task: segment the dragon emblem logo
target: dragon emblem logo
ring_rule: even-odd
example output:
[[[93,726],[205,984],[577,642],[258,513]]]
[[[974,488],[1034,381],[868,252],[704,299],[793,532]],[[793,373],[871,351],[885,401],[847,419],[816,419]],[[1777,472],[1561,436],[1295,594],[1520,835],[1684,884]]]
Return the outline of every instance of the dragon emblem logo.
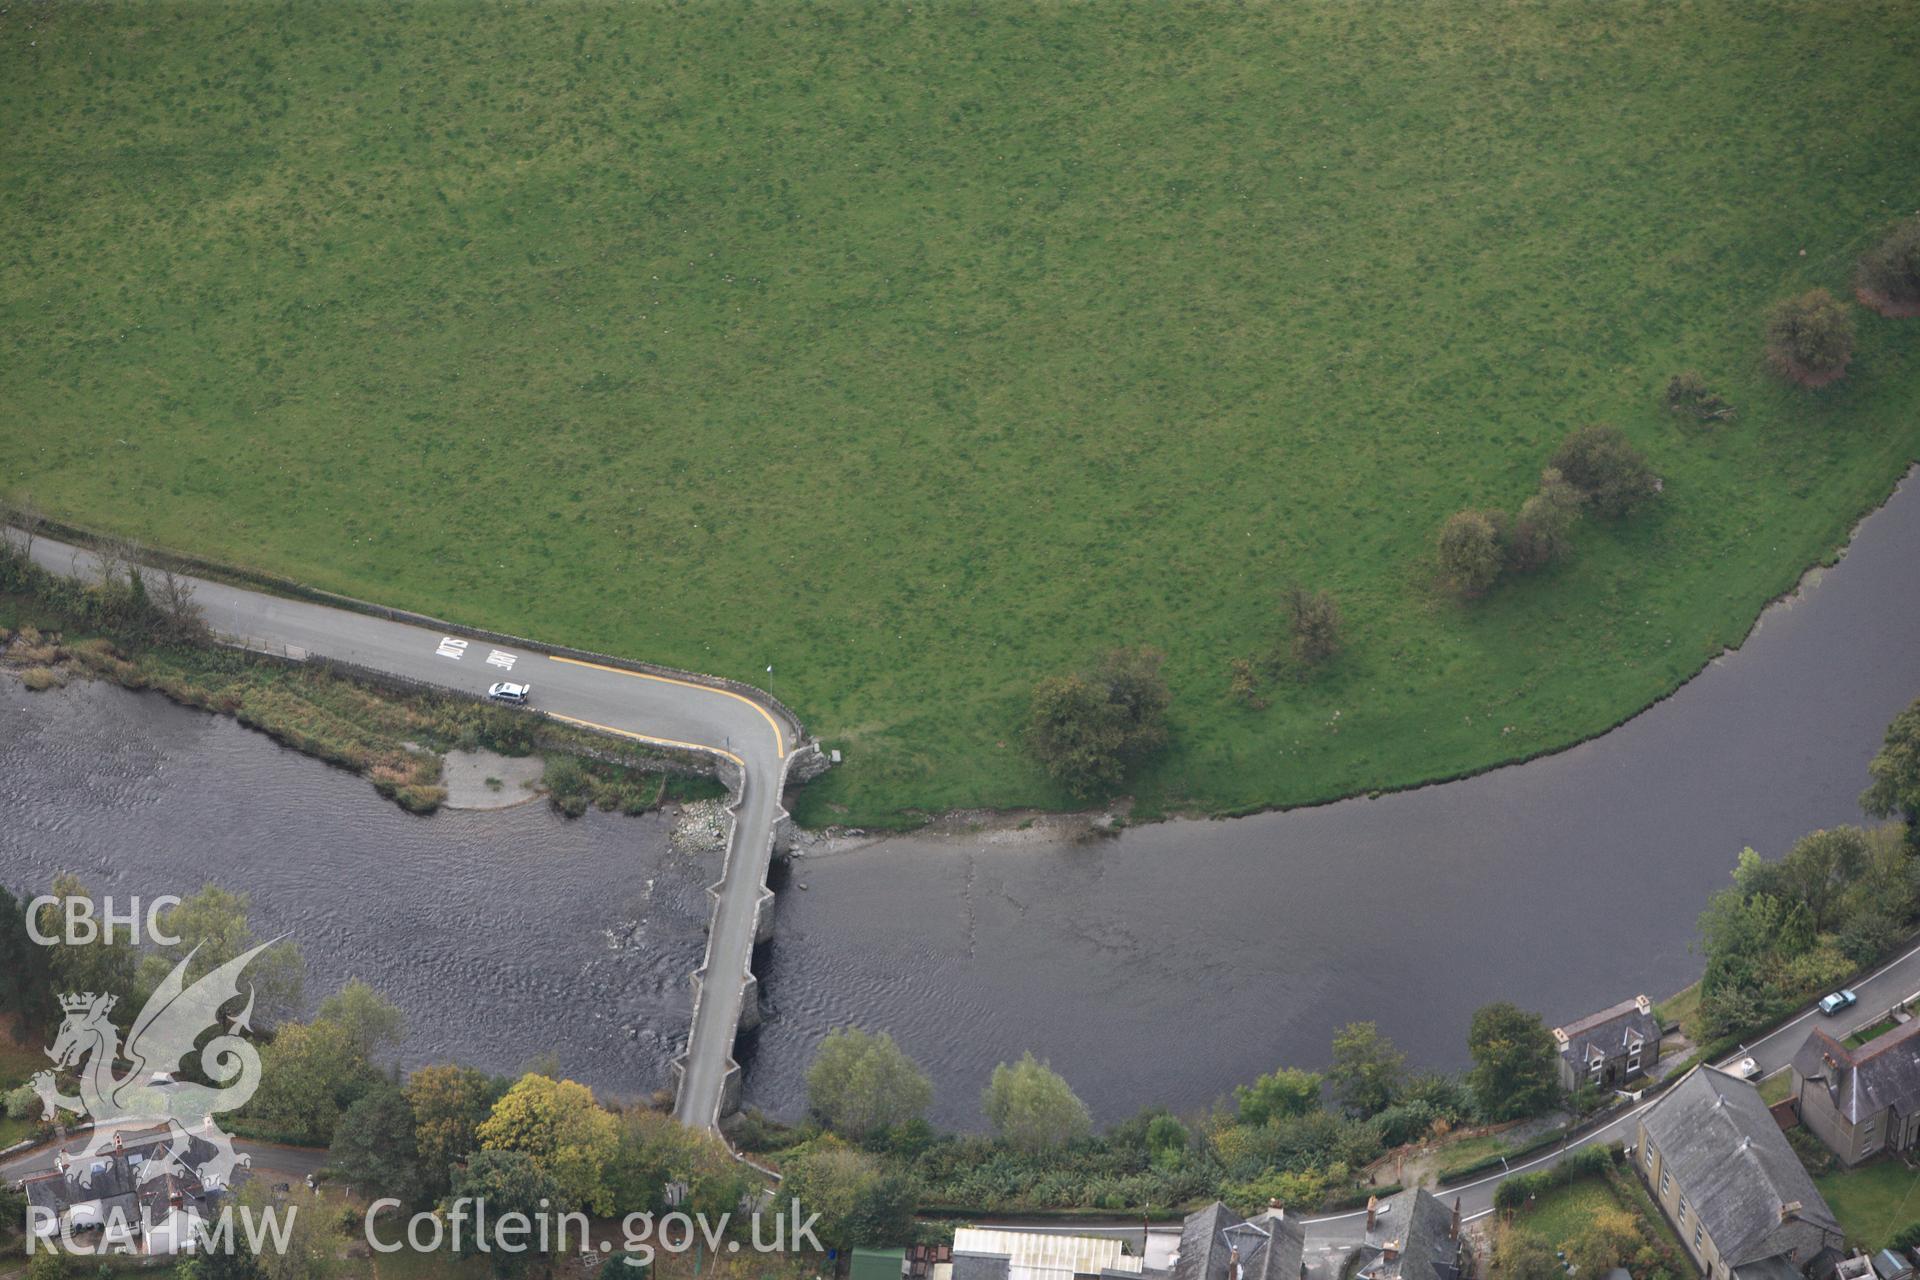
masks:
[[[131,1027],[124,1044],[110,1016],[116,996],[76,992],[60,999],[65,1015],[54,1045],[45,1052],[59,1070],[70,1070],[78,1080],[78,1097],[61,1094],[53,1070],[40,1071],[31,1081],[50,1121],[59,1109],[92,1117],[95,1136],[84,1156],[95,1157],[112,1150],[114,1127],[165,1127],[168,1144],[139,1168],[142,1183],[169,1173],[195,1176],[206,1186],[229,1186],[235,1167],[250,1164],[250,1157],[235,1153],[232,1138],[213,1123],[214,1114],[242,1107],[257,1090],[262,1067],[257,1049],[238,1033],[250,1030],[255,997],[249,985],[245,1007],[202,1046],[202,1036],[221,1027],[221,1008],[240,997],[240,974],[272,942],[260,944],[188,985],[186,975],[198,947],[179,962],[155,991]],[[174,1077],[184,1059],[197,1052],[198,1073],[214,1085]],[[92,1181],[85,1157],[75,1172],[83,1187]],[[199,1143],[215,1153],[197,1164],[189,1163]]]

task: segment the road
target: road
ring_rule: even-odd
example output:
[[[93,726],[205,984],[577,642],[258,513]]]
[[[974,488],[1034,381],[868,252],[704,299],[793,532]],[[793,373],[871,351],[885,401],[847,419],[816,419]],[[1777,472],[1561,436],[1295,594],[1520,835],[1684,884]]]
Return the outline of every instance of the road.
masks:
[[[754,943],[756,907],[764,889],[787,764],[803,741],[800,727],[773,701],[686,675],[649,674],[546,652],[537,646],[497,643],[454,628],[422,626],[193,577],[194,598],[210,627],[222,637],[296,657],[322,657],[460,692],[483,696],[490,684],[505,679],[531,684],[533,709],[555,720],[652,744],[704,752],[733,762],[740,776],[725,872],[717,885],[700,995],[696,1005],[676,1113],[686,1124],[715,1128],[729,1074],[739,1070],[731,1055]],[[53,573],[97,576],[98,562],[89,552],[43,536],[33,542],[32,559]]]
[[[1841,1039],[1884,1018],[1890,1009],[1920,994],[1920,946],[1915,946],[1850,984],[1860,1001],[1842,1013],[1828,1018],[1809,1008],[1717,1061],[1723,1068],[1747,1056],[1754,1057],[1764,1079],[1785,1071],[1815,1024]],[[1492,1214],[1495,1189],[1506,1177],[1552,1169],[1570,1152],[1592,1144],[1627,1143],[1633,1141],[1638,1117],[1656,1101],[1647,1100],[1582,1138],[1467,1183],[1434,1189],[1434,1194],[1450,1205],[1458,1197],[1464,1220],[1471,1222]],[[1363,1237],[1364,1209],[1306,1218],[1310,1271],[1316,1275],[1338,1275],[1344,1255]],[[1125,1238],[1138,1249],[1147,1233],[1140,1226],[1118,1226],[1109,1220],[1074,1223],[1007,1218],[979,1225],[1027,1231],[1093,1234]],[[1153,1229],[1156,1239],[1178,1228]]]

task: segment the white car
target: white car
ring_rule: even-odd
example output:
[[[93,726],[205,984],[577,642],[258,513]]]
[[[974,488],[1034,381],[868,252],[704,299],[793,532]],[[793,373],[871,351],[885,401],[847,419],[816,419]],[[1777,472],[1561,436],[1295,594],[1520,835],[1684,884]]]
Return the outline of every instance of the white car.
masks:
[[[529,701],[531,685],[508,682],[499,682],[489,686],[488,699],[524,706]]]

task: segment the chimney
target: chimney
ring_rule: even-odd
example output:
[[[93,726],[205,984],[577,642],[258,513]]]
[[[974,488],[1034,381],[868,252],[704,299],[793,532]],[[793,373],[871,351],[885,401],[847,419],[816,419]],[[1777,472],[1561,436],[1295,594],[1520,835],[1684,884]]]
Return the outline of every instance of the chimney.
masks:
[[[116,1131],[113,1136],[113,1142],[115,1153],[122,1153],[124,1150],[123,1136],[121,1132]]]
[[[1795,1201],[1782,1203],[1779,1208],[1779,1221],[1783,1225],[1797,1218],[1803,1207],[1802,1202]]]
[[[1366,1206],[1366,1216],[1365,1229],[1369,1234],[1377,1228],[1377,1196],[1369,1195]]]
[[[1396,1239],[1386,1242],[1382,1249],[1382,1257],[1385,1262],[1391,1264],[1397,1261],[1400,1255],[1400,1242]]]
[[[1461,1199],[1457,1196],[1453,1208],[1449,1232],[1449,1240],[1459,1241],[1462,1222],[1462,1206]]]
[[[1269,1203],[1269,1211],[1271,1216],[1278,1218],[1285,1218],[1285,1212],[1283,1203],[1277,1198],[1270,1198]]]
[[[1556,1042],[1561,1048],[1565,1048],[1571,1040],[1568,1034],[1562,1027],[1556,1027],[1552,1029],[1552,1034]]]
[[[1652,1011],[1652,1007],[1649,999],[1646,995],[1642,994],[1635,997],[1635,1004],[1638,1011],[1643,1015],[1649,1015]]]

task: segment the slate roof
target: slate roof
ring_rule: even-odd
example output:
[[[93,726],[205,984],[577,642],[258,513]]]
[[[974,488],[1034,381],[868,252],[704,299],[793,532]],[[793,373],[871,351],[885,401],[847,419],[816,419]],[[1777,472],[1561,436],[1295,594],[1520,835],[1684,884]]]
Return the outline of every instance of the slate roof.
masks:
[[[1638,1037],[1643,1045],[1652,1045],[1657,1051],[1661,1038],[1659,1019],[1650,1009],[1644,1011],[1640,1008],[1642,997],[1637,997],[1555,1029],[1556,1039],[1565,1036],[1560,1052],[1577,1063],[1583,1064],[1628,1052],[1633,1038]]]
[[[1372,1280],[1460,1280],[1462,1272],[1459,1242],[1452,1237],[1452,1209],[1422,1187],[1391,1198],[1381,1217],[1381,1229],[1389,1243],[1398,1246],[1391,1261],[1385,1249],[1361,1267],[1359,1274]]]
[[[1841,1234],[1841,1229],[1753,1085],[1716,1071],[1695,1067],[1641,1118],[1649,1137],[1727,1264],[1736,1268],[1787,1252],[1793,1247],[1792,1224],[1780,1222],[1781,1206],[1799,1202],[1798,1220]]]
[[[1793,1068],[1805,1082],[1826,1088],[1836,1109],[1851,1123],[1859,1123],[1890,1107],[1907,1116],[1920,1109],[1920,1017],[1895,1027],[1858,1048],[1850,1049],[1820,1028],[1813,1030],[1793,1060]]]
[[[1300,1280],[1305,1238],[1305,1223],[1276,1209],[1244,1220],[1217,1201],[1185,1218],[1172,1280]],[[1232,1262],[1237,1248],[1240,1273],[1238,1279],[1232,1275]]]
[[[1736,1280],[1803,1280],[1801,1273],[1785,1256],[1777,1255],[1763,1259],[1734,1268],[1732,1274]]]

